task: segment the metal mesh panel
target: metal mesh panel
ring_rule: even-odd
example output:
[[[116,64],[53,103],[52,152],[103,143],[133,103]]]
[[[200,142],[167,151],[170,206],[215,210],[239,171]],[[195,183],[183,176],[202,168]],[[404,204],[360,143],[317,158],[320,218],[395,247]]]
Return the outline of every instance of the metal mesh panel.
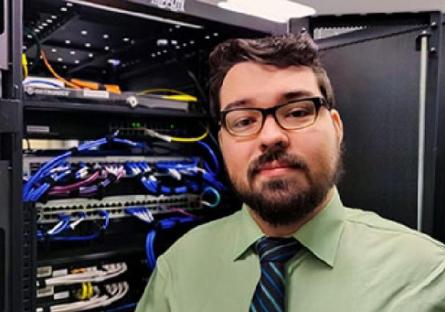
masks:
[[[356,31],[361,30],[366,28],[366,26],[359,26],[355,27],[345,27],[325,28],[318,28],[314,29],[314,39],[317,40],[329,38],[344,34],[349,33]]]

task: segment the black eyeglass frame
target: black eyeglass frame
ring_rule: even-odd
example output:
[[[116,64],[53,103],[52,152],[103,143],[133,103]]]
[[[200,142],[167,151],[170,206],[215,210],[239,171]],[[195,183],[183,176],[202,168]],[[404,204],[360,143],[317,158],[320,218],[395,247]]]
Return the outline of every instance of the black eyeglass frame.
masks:
[[[284,103],[268,108],[237,108],[226,110],[221,111],[219,115],[219,126],[226,128],[227,132],[235,136],[249,136],[258,134],[262,129],[264,125],[266,119],[268,115],[272,115],[275,121],[282,129],[289,130],[296,130],[306,128],[312,125],[316,122],[320,108],[324,105],[329,111],[330,109],[328,103],[324,98],[320,97],[310,97],[306,98],[302,98],[290,100]],[[292,128],[282,126],[278,120],[276,115],[276,111],[283,107],[292,104],[305,101],[310,101],[314,104],[315,108],[315,114],[314,121],[310,124],[306,125],[303,127]],[[229,130],[227,126],[226,117],[228,113],[235,111],[241,111],[251,110],[254,111],[259,111],[262,115],[262,123],[257,132],[250,134],[246,135],[242,135],[234,133]]]

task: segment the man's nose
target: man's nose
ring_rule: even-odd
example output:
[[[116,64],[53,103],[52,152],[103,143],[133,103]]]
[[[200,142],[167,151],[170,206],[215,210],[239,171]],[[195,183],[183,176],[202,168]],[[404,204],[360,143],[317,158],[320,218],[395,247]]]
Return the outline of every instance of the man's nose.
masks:
[[[289,143],[289,138],[287,130],[281,128],[272,115],[268,115],[265,120],[263,127],[258,135],[260,142],[260,147],[262,151],[263,151],[276,146],[280,146],[282,148],[288,147]]]

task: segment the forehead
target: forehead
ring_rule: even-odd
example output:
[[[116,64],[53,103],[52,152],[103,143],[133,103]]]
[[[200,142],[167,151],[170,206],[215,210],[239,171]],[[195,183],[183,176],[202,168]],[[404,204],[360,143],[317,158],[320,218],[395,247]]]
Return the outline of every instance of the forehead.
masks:
[[[266,65],[250,62],[243,62],[235,65],[229,70],[224,79],[220,91],[220,97],[221,109],[233,102],[244,102],[250,105],[257,106],[261,106],[266,103],[270,106],[271,101],[278,101],[282,99],[284,95],[291,92],[307,94],[313,96],[319,96],[321,93],[318,86],[317,79],[312,69],[306,66],[292,66],[285,68],[280,68],[270,65]]]

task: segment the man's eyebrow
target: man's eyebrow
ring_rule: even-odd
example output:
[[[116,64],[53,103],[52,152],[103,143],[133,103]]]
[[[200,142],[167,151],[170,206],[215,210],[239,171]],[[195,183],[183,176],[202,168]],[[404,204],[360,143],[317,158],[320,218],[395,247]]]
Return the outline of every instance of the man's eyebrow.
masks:
[[[303,98],[308,97],[312,97],[316,96],[315,94],[309,91],[303,90],[296,90],[294,91],[290,91],[285,93],[282,97],[285,101],[295,99]]]
[[[247,105],[248,101],[244,100],[239,100],[232,102],[225,106],[225,108],[221,111],[223,111],[229,110],[237,108],[244,107]]]

